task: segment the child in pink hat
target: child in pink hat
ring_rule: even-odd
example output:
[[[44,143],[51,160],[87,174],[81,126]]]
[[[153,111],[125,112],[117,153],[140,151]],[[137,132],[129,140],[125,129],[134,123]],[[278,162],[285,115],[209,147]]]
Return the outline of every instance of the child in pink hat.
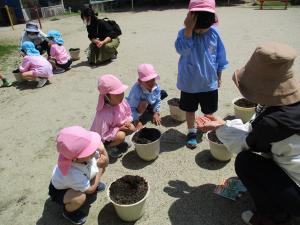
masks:
[[[186,116],[188,131],[186,146],[192,149],[197,147],[197,132],[195,124],[195,113],[198,109],[199,104],[204,115],[211,115],[217,111],[218,107],[218,89],[221,84],[221,76],[222,72],[228,65],[225,48],[215,24],[217,23],[217,17],[215,13],[215,0],[190,0],[188,9],[189,11],[185,19],[184,24],[185,28],[181,29],[178,34],[175,44],[176,50],[180,56],[178,67],[177,87],[181,92],[179,107],[186,112]]]
[[[79,209],[84,203],[86,199],[86,194],[92,194],[98,191],[103,191],[105,188],[105,184],[99,181],[104,172],[108,164],[108,157],[100,137],[98,133],[89,131],[79,126],[73,126],[62,129],[59,133],[56,140],[57,144],[57,150],[59,153],[58,163],[54,168],[51,181],[49,187],[49,194],[52,200],[57,203],[64,206],[63,216],[74,224],[83,224],[86,220],[86,215],[81,211]]]
[[[133,119],[137,129],[141,129],[143,125],[140,120],[145,112],[149,112],[153,114],[152,118],[152,122],[157,125],[160,125],[161,121],[160,116],[160,108],[161,100],[167,97],[167,93],[163,90],[161,90],[159,85],[156,81],[160,78],[159,77],[154,68],[152,64],[142,64],[138,66],[138,80],[131,89],[131,90],[127,99],[129,104],[131,108]]]
[[[108,153],[111,157],[116,158],[121,157],[124,145],[126,149],[131,146],[131,142],[124,138],[131,134],[135,131],[135,127],[132,122],[131,110],[129,105],[124,97],[124,93],[128,86],[124,85],[115,75],[107,74],[100,77],[98,83],[98,89],[100,93],[98,100],[97,111],[92,125],[91,130],[96,132],[100,134],[102,141],[107,149]]]

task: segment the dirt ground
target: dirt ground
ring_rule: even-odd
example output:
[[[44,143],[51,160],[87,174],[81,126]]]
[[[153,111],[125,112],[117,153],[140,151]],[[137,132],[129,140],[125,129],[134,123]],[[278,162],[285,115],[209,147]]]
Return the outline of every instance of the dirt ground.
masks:
[[[74,62],[70,71],[53,77],[51,84],[41,89],[35,89],[33,85],[22,86],[18,85],[10,88],[0,88],[1,111],[0,116],[0,174],[1,178],[0,191],[0,223],[4,225],[32,224],[43,225],[59,225],[70,224],[61,216],[62,208],[58,207],[47,198],[48,187],[53,167],[58,159],[55,144],[55,138],[58,131],[64,127],[77,124],[90,129],[95,112],[98,97],[97,80],[100,75],[109,73],[118,75],[125,84],[133,85],[137,78],[137,66],[141,63],[152,63],[161,77],[160,84],[168,93],[170,98],[179,96],[176,84],[178,55],[175,51],[174,44],[178,30],[182,27],[187,9],[169,9],[167,10],[143,10],[135,12],[112,13],[108,15],[119,23],[123,31],[118,59],[107,65],[94,68],[87,66],[85,51],[89,44],[85,27],[79,17],[71,17],[54,21],[43,21],[43,31],[55,28],[62,32],[66,48],[81,48],[81,59]],[[161,153],[154,162],[145,162],[138,158],[133,148],[116,162],[110,164],[102,181],[108,184],[124,174],[142,175],[149,182],[151,190],[145,215],[135,223],[124,223],[118,219],[107,197],[105,191],[89,199],[90,205],[85,206],[89,214],[86,224],[110,225],[119,224],[164,225],[243,225],[239,213],[254,206],[248,194],[235,202],[213,195],[214,187],[224,179],[235,176],[234,159],[227,163],[216,162],[210,155],[208,144],[205,139],[195,150],[189,150],[185,146],[186,123],[175,123],[170,119],[168,106],[165,100],[162,104],[162,113],[163,125],[159,127],[163,134],[161,142]],[[220,32],[226,47],[230,66],[223,74],[223,81],[220,93],[218,115],[224,116],[233,111],[231,103],[232,99],[240,96],[231,79],[234,70],[244,65],[254,50],[256,45],[262,42],[271,40],[284,42],[292,46],[300,53],[300,8],[290,8],[286,10],[257,10],[245,7],[219,7],[218,11]],[[0,42],[17,43],[24,26],[18,24],[13,32],[10,27],[0,28]],[[0,65],[6,76],[13,81],[12,71],[19,55],[5,60]],[[300,63],[299,57],[295,62],[299,79]]]

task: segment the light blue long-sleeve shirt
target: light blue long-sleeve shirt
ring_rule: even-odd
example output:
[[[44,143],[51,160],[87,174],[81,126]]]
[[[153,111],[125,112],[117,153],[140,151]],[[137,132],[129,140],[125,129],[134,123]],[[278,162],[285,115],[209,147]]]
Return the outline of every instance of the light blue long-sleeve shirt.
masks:
[[[140,116],[139,112],[137,111],[138,105],[139,105],[141,101],[145,100],[152,106],[153,112],[159,112],[160,110],[161,96],[161,90],[159,85],[158,84],[153,88],[151,92],[147,90],[145,90],[137,81],[131,89],[129,94],[127,98],[127,102],[128,102],[131,108],[133,120],[134,121],[138,120]]]
[[[217,74],[226,68],[228,64],[226,57],[225,47],[215,26],[212,26],[207,32],[200,34],[193,33],[192,37],[186,38],[184,34],[185,28],[179,31],[175,44],[176,51],[180,54],[180,57],[178,65],[178,69],[177,88],[188,93],[195,93],[213,91],[218,89],[218,78]]]

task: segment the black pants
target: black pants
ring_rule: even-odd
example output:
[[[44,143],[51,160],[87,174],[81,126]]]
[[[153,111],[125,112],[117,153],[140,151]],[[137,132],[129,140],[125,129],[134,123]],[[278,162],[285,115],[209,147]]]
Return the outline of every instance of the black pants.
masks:
[[[271,159],[267,159],[259,155],[249,151],[243,151],[236,156],[235,167],[236,173],[248,190],[254,202],[259,213],[266,215],[272,216],[276,217],[284,214],[299,217],[300,215],[300,189],[292,179]]]

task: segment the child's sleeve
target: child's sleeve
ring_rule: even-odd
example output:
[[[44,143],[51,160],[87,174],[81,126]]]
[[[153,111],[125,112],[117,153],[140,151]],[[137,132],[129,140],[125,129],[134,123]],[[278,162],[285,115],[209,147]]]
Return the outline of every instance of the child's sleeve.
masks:
[[[160,112],[161,96],[161,90],[159,85],[157,85],[157,89],[155,91],[156,100],[154,104],[153,105],[153,112]]]
[[[193,49],[193,42],[192,37],[188,38],[185,37],[184,33],[185,29],[179,30],[177,38],[175,42],[175,47],[178,54],[183,55],[189,55],[191,52],[192,47]]]
[[[70,179],[68,183],[69,188],[70,188],[77,191],[84,192],[90,187],[90,180],[83,174],[79,172],[77,173],[75,173]]]
[[[130,106],[125,98],[126,106],[126,110],[125,108],[126,112],[126,115],[127,121],[131,121],[129,122],[133,121],[132,112]]]
[[[56,50],[55,46],[51,46],[50,51],[50,56],[54,58],[56,57]]]
[[[109,141],[113,139],[119,130],[119,128],[117,127],[113,127],[111,126],[112,122],[112,116],[107,114],[108,113],[103,113],[97,112],[97,113],[93,122],[92,126],[90,130],[96,132],[100,135],[102,140],[107,141]]]
[[[222,72],[226,67],[227,69],[228,63],[226,56],[226,52],[223,42],[220,37],[221,36],[218,36],[217,53],[217,61],[218,65],[217,72]]]
[[[21,73],[29,71],[31,63],[30,62],[29,58],[25,56],[23,59],[22,63],[19,68],[20,72],[23,72]]]
[[[138,89],[134,86],[131,90],[127,99],[127,101],[131,109],[131,110],[133,121],[135,121],[139,120],[139,116],[140,116],[139,112],[137,110],[138,106],[140,102],[140,94]]]

